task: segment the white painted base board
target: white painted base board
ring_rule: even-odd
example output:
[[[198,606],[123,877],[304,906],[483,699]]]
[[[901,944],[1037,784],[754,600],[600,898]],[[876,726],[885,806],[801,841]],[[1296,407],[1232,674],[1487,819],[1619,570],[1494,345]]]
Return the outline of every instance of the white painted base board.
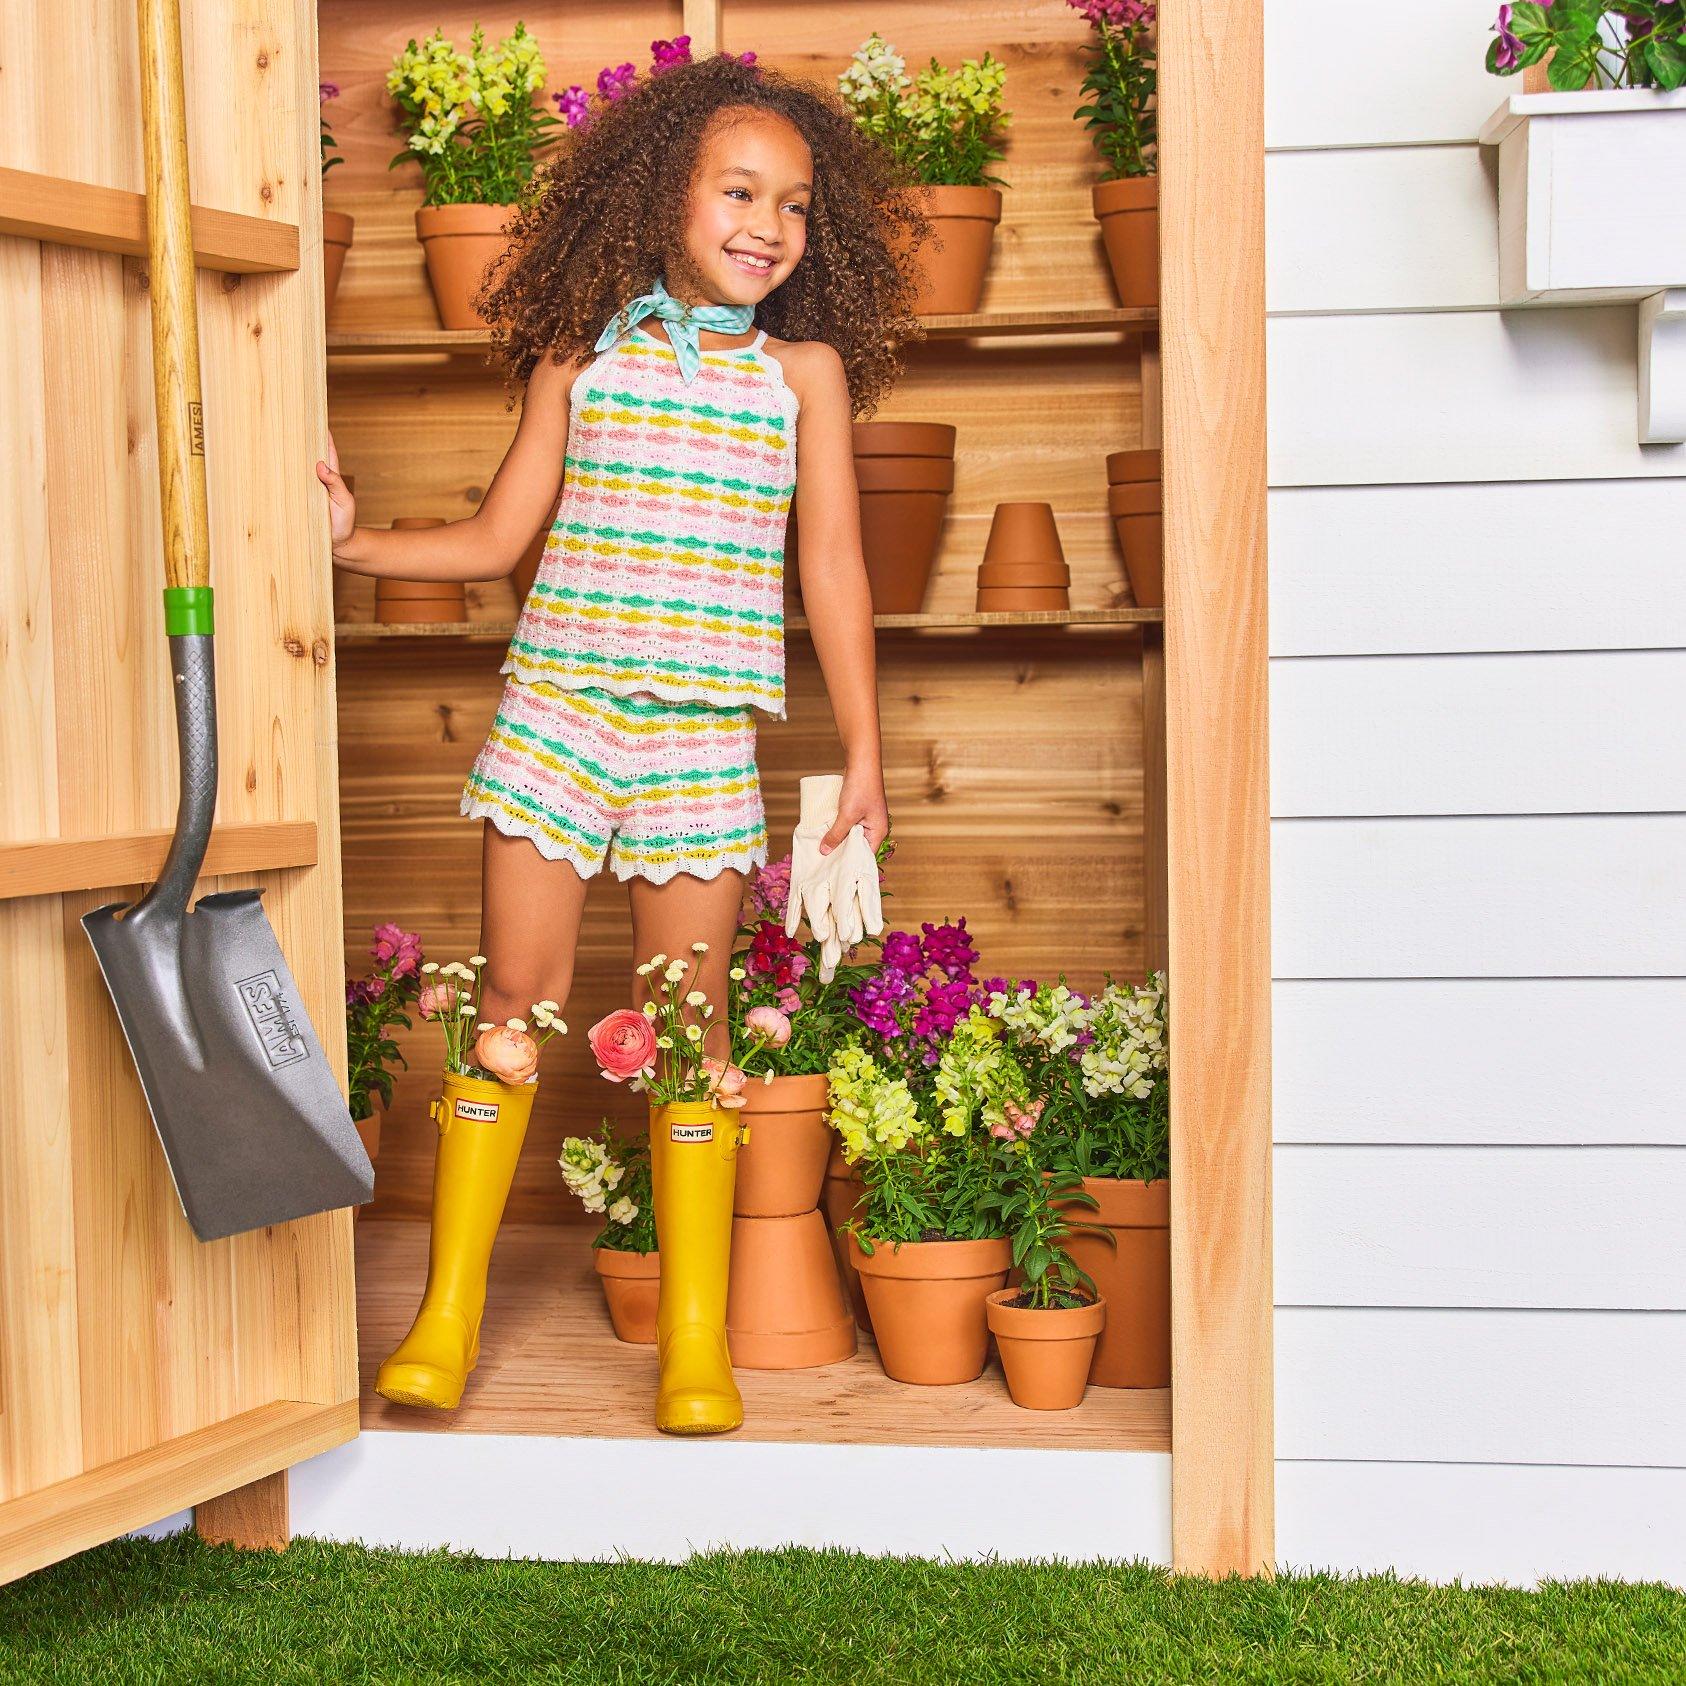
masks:
[[[779,1444],[736,1441],[593,1439],[374,1431],[292,1469],[290,1491],[294,1534],[415,1550],[447,1548],[494,1558],[679,1561],[708,1548],[838,1547],[874,1554],[970,1559],[1170,1560],[1170,1455],[1161,1453]]]

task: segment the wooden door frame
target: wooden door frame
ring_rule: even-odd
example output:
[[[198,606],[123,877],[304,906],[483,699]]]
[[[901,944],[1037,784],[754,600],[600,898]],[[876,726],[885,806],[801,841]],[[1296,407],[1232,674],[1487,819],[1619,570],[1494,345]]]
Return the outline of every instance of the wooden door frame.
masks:
[[[1267,733],[1263,0],[1162,0],[1159,15],[1160,218],[1162,257],[1163,482],[1166,550],[1165,701],[1168,970],[1171,1003],[1172,1540],[1175,1567],[1205,1574],[1268,1572],[1275,1558],[1271,1218],[1269,803]]]

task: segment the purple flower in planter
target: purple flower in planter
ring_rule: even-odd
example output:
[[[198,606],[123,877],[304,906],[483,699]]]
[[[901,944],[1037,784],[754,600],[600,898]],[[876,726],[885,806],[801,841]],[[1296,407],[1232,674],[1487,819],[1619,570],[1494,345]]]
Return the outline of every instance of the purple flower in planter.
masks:
[[[634,65],[628,62],[616,67],[606,67],[600,71],[597,80],[597,89],[605,100],[613,101],[622,97],[635,86],[638,74]]]
[[[850,994],[850,1005],[857,1019],[867,1028],[888,1041],[900,1036],[901,1030],[896,1009],[912,997],[914,988],[905,974],[886,969],[870,976]]]
[[[1524,51],[1523,44],[1511,30],[1512,8],[1511,4],[1501,4],[1493,28],[1499,39],[1494,61],[1495,68],[1501,71],[1513,69],[1519,61]]]
[[[910,933],[898,930],[887,933],[884,938],[882,949],[882,959],[885,970],[906,976],[919,972],[925,963],[918,939]]]
[[[670,41],[658,40],[651,42],[652,64],[651,76],[659,76],[672,69],[692,61],[690,42],[691,38],[687,35],[682,35]]]
[[[957,922],[940,925],[923,922],[921,928],[924,934],[923,952],[926,963],[938,967],[950,978],[964,977],[970,981],[970,967],[979,957],[962,916]]]
[[[580,85],[574,85],[551,96],[570,129],[578,128],[587,121],[590,101],[588,93]]]
[[[341,92],[339,85],[329,81],[319,81],[319,103],[326,103],[339,97]]]

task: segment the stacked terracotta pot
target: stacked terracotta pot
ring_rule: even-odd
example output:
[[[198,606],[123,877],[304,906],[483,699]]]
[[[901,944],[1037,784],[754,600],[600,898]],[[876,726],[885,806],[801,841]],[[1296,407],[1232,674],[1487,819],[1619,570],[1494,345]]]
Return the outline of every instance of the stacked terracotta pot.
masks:
[[[853,426],[854,465],[858,488],[862,548],[875,615],[920,613],[935,560],[948,502],[954,483],[955,427],[946,423],[868,422]],[[793,516],[787,532],[784,567],[791,610],[800,611],[796,523]]]
[[[850,1259],[846,1227],[861,1211],[864,1186],[858,1167],[851,1167],[843,1153],[841,1142],[834,1139],[825,1177],[823,1207],[841,1282],[861,1333],[871,1335],[871,1321],[860,1276]]]
[[[740,1117],[749,1132],[737,1156],[726,1337],[735,1366],[774,1370],[807,1368],[847,1360],[856,1350],[855,1322],[843,1295],[820,1205],[833,1136],[826,1122],[829,1080],[822,1075],[776,1077],[772,1083],[750,1082]]]
[[[376,580],[376,619],[389,624],[459,623],[467,619],[465,588],[462,582],[434,580],[412,581],[381,577]],[[433,528],[447,524],[441,517],[405,517],[396,519],[390,524],[394,531]]]
[[[601,1284],[616,1339],[633,1344],[654,1344],[656,1340],[660,1279],[660,1252],[641,1253],[597,1247],[593,1251],[593,1265]]]
[[[981,612],[1061,610],[1070,608],[1070,579],[1051,505],[1044,503],[1000,503],[996,509],[983,560],[979,568],[976,607]]]
[[[1161,454],[1156,448],[1113,452],[1107,456],[1109,513],[1123,554],[1134,600],[1138,607],[1163,607],[1163,544]]]
[[[346,213],[323,209],[322,214],[322,227],[325,293],[325,317],[331,314],[347,256],[354,238],[355,220]]]
[[[1070,1214],[1075,1223],[1098,1228],[1077,1228],[1068,1243],[1072,1258],[1091,1276],[1108,1309],[1089,1379],[1093,1385],[1117,1388],[1164,1388],[1170,1385],[1170,1267],[1169,1183],[1091,1177],[1083,1179],[1083,1190],[1097,1202],[1095,1208],[1073,1207]]]

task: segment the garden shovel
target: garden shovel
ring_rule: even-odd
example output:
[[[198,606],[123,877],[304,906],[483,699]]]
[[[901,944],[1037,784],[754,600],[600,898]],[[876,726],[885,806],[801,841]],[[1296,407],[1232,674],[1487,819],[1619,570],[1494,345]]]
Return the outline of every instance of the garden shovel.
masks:
[[[162,875],[137,904],[101,906],[83,919],[129,1044],[185,1215],[200,1240],[210,1240],[370,1199],[373,1172],[255,889],[206,895],[189,911],[188,902],[209,842],[217,791],[217,742],[206,489],[179,27],[178,0],[139,0],[154,386],[167,586],[164,594],[180,766],[180,790],[175,830]]]

